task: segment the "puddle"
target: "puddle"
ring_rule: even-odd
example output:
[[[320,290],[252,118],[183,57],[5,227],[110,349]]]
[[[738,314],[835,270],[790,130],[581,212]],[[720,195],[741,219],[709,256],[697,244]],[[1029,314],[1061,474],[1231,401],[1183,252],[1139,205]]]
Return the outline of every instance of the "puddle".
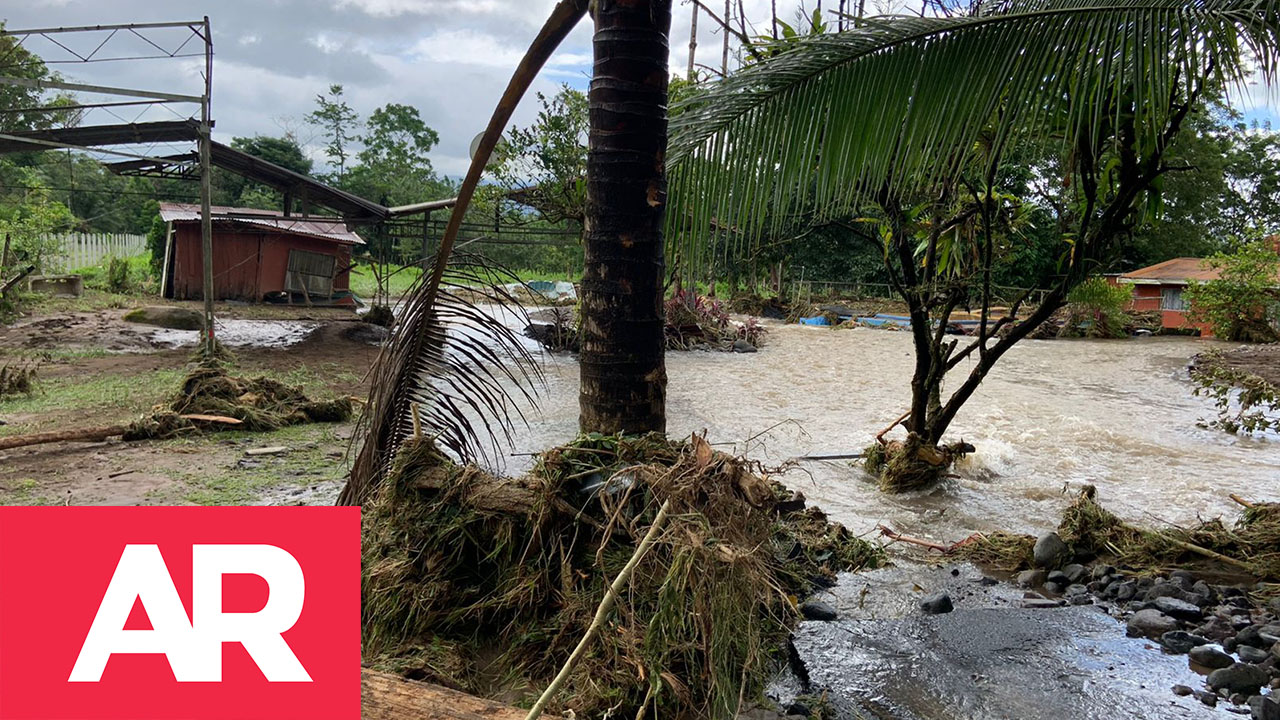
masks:
[[[316,322],[283,320],[261,320],[225,319],[215,321],[215,330],[219,342],[228,347],[250,346],[268,348],[286,347],[302,341],[320,325]],[[151,332],[151,340],[155,345],[168,348],[193,347],[200,341],[200,331],[158,329]]]

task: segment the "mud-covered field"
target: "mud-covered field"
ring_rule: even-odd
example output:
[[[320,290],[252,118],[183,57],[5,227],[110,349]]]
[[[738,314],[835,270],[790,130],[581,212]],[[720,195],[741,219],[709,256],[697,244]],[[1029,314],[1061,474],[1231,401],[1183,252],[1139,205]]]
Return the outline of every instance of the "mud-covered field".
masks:
[[[312,502],[335,495],[345,471],[351,422],[291,426],[267,433],[223,432],[190,435],[162,441],[57,443],[0,451],[0,504],[126,504]],[[127,423],[173,396],[185,374],[198,333],[122,321],[126,308],[50,302],[0,328],[0,366],[35,368],[34,392],[0,397],[0,437]],[[366,395],[365,376],[378,351],[376,335],[349,310],[229,305],[218,308],[218,330],[234,356],[231,372],[244,376],[263,376],[302,387],[308,395],[319,398]],[[287,448],[275,454],[249,455],[247,451],[266,447]]]

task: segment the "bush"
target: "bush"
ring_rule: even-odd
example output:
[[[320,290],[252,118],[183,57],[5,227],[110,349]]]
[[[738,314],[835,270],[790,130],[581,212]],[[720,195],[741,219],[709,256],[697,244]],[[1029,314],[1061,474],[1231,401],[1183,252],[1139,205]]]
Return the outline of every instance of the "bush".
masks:
[[[1191,283],[1185,293],[1191,305],[1190,319],[1209,324],[1215,335],[1231,341],[1250,342],[1276,342],[1280,337],[1276,327],[1280,322],[1280,255],[1263,241],[1244,245],[1234,253],[1218,253],[1208,259],[1208,265],[1219,272],[1219,278],[1203,283]]]
[[[1132,286],[1113,284],[1101,276],[1091,278],[1073,288],[1068,295],[1067,318],[1060,332],[1060,336],[1075,337],[1112,338],[1125,337],[1130,318],[1126,310],[1132,301]]]
[[[75,269],[75,273],[82,276],[86,287],[116,294],[135,294],[149,291],[151,278],[151,259],[147,254],[130,258],[106,257],[100,265]]]

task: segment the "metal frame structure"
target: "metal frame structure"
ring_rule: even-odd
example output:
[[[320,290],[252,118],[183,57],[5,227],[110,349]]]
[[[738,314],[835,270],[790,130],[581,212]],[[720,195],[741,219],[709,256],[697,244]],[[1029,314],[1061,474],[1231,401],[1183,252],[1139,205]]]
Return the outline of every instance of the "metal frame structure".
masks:
[[[213,43],[209,17],[194,21],[138,23],[22,29],[0,29],[0,37],[13,37],[15,50],[34,38],[42,38],[63,51],[56,58],[42,57],[44,65],[86,65],[91,63],[204,58],[203,86],[199,95],[172,92],[162,88],[128,88],[72,82],[60,79],[38,80],[5,73],[16,64],[6,64],[7,55],[0,55],[0,85],[103,95],[113,99],[99,102],[82,101],[11,109],[7,112],[42,113],[78,113],[69,128],[25,133],[0,133],[0,153],[55,149],[90,150],[126,158],[170,165],[179,173],[195,164],[199,169],[202,216],[202,235],[204,318],[203,348],[209,352],[215,347],[213,293],[211,197],[211,159]],[[173,139],[197,141],[197,153],[194,164],[190,156],[164,158],[107,148],[102,146],[161,142]],[[173,113],[185,122],[186,133],[172,123],[137,123],[149,108],[174,104],[198,104],[200,118]],[[111,44],[117,37],[134,38],[155,49],[155,53],[122,55],[111,52],[122,43]],[[90,52],[76,51],[66,36],[74,34],[104,36]],[[120,120],[121,124],[81,125],[84,115],[100,109]],[[176,47],[166,47],[162,36],[178,28],[187,30]],[[113,108],[142,107],[134,122],[125,121]],[[203,46],[202,51],[187,51],[195,40]]]

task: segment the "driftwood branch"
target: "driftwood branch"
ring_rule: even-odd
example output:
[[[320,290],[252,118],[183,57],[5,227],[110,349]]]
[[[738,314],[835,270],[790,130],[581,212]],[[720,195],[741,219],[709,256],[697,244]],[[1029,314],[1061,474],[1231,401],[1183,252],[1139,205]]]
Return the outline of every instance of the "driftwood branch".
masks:
[[[665,522],[671,504],[669,498],[661,506],[648,531],[636,549],[628,562],[615,578],[598,607],[591,625],[549,686],[542,694],[527,715],[525,720],[537,720],[548,702],[555,696],[571,672],[574,666],[600,631],[619,594],[630,578],[635,568],[654,542]]]
[[[43,432],[0,438],[0,451],[35,445],[69,441],[80,442],[96,442],[122,435],[130,428],[127,424],[89,428]],[[235,418],[211,415],[188,414],[178,416],[187,420],[239,426],[243,421]]]

